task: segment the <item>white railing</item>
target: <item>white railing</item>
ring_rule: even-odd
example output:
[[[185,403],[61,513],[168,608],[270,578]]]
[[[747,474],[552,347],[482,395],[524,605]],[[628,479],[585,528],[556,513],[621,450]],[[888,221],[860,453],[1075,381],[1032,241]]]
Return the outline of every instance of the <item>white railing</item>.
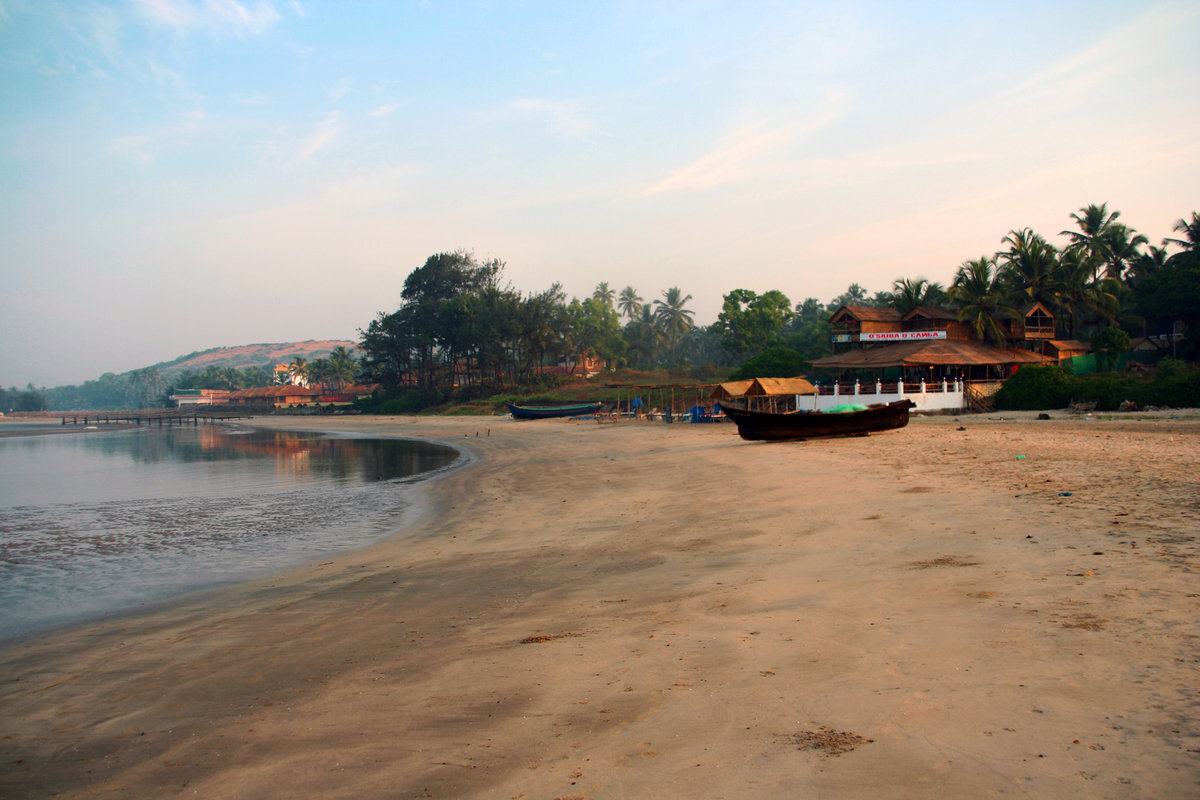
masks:
[[[856,381],[852,387],[834,384],[831,390],[823,388],[821,393],[809,396],[796,396],[797,408],[822,411],[847,403],[888,403],[907,398],[916,404],[914,412],[958,410],[966,407],[964,384],[960,380],[928,383],[922,380],[919,384],[905,384],[899,381],[885,384],[881,381],[866,384]]]

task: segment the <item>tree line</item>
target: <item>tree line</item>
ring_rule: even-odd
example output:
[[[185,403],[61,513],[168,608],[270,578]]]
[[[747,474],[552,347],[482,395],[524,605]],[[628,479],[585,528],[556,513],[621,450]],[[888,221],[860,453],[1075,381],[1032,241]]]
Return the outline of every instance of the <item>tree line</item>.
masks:
[[[1076,227],[1062,231],[1060,246],[1028,228],[1014,229],[1002,238],[1000,250],[960,263],[949,286],[921,277],[896,279],[890,289],[871,295],[857,282],[826,304],[812,296],[795,305],[779,289],[761,293],[737,288],[725,295],[718,319],[710,326],[695,325],[690,295],[673,286],[649,302],[631,285],[618,290],[601,281],[589,297],[567,299],[558,283],[539,293],[522,294],[503,281],[504,262],[494,258],[480,263],[467,251],[432,255],[406,278],[398,310],[380,313],[361,333],[364,378],[382,384],[388,391],[422,395],[431,402],[461,386],[480,395],[500,387],[537,386],[543,367],[590,347],[612,366],[639,370],[686,369],[703,377],[780,349],[799,356],[788,363],[801,364],[830,352],[829,315],[841,305],[887,306],[903,314],[919,306],[945,306],[955,311],[983,340],[1003,343],[1003,321],[1037,301],[1055,314],[1058,338],[1094,337],[1104,349],[1106,337],[1161,333],[1162,324],[1182,318],[1191,334],[1186,355],[1195,356],[1200,307],[1200,217],[1177,220],[1174,229],[1179,235],[1154,246],[1105,204],[1087,206],[1070,215]]]
[[[1169,333],[1164,326],[1182,320],[1189,336],[1172,355],[1195,360],[1200,346],[1200,219],[1196,212],[1175,222],[1174,233],[1156,246],[1120,219],[1120,212],[1099,203],[1068,215],[1074,226],[1060,231],[1059,245],[1027,227],[1008,231],[997,251],[961,262],[948,286],[922,276],[897,278],[889,289],[871,294],[856,282],[826,304],[811,296],[795,304],[782,292],[735,289],[725,295],[718,319],[710,326],[695,325],[691,294],[672,286],[648,301],[631,285],[618,290],[601,281],[589,297],[568,299],[559,283],[533,294],[516,291],[504,278],[505,263],[497,258],[480,261],[466,251],[434,254],[405,278],[398,309],[380,312],[360,333],[360,360],[344,347],[324,359],[292,361],[292,371],[318,387],[336,388],[354,382],[380,383],[387,392],[415,397],[418,408],[454,393],[467,399],[510,387],[528,389],[555,382],[543,368],[591,348],[614,368],[685,370],[706,378],[744,364],[757,369],[766,355],[790,371],[830,352],[829,316],[841,305],[888,306],[904,314],[921,305],[951,307],[984,341],[1003,342],[1002,321],[1037,300],[1055,315],[1058,337],[1091,339],[1103,353],[1116,351],[1130,336]],[[109,408],[162,406],[174,388],[241,389],[275,383],[274,365],[241,369],[212,367],[167,379],[152,368],[54,389],[7,390],[0,397],[0,409],[37,405],[53,408]]]

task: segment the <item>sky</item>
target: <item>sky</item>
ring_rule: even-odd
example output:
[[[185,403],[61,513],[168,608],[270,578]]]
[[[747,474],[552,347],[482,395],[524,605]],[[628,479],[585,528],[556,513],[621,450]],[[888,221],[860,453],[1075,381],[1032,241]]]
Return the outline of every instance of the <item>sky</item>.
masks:
[[[715,322],[724,294],[739,288],[828,302],[856,282],[873,294],[906,277],[949,283],[961,262],[997,251],[1008,231],[1028,226],[1058,245],[1080,207],[1103,202],[1156,245],[1200,200],[1200,2],[902,2],[654,2],[369,2],[293,0],[0,0],[0,385],[53,387],[131,370],[211,347],[328,338],[356,339],[377,313],[396,310],[405,277],[435,253],[463,250],[504,261],[511,286],[529,294],[560,282],[568,296],[587,297],[600,281],[617,290],[631,284],[647,302],[676,286],[689,295],[697,324]]]

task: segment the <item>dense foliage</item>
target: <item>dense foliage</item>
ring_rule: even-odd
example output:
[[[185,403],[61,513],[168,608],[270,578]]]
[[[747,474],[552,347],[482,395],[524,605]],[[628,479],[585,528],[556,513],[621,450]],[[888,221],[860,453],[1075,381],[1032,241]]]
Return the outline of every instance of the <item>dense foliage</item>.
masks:
[[[1142,409],[1153,407],[1180,408],[1200,407],[1200,369],[1187,367],[1182,361],[1166,358],[1161,361],[1149,379],[1122,373],[1103,373],[1072,375],[1057,366],[1025,366],[1006,381],[996,397],[998,408],[1009,410],[1042,410],[1061,409],[1072,403],[1095,403],[1097,411],[1116,411],[1126,402]]]
[[[782,347],[770,347],[747,361],[730,375],[730,380],[747,380],[760,377],[788,378],[798,376],[806,372],[811,366],[798,351]]]

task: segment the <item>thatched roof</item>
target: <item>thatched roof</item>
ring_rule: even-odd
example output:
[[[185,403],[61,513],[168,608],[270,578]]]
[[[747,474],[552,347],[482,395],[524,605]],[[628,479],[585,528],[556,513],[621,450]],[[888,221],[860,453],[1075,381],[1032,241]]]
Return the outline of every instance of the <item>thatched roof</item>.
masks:
[[[1088,343],[1077,340],[1049,340],[1045,343],[1050,347],[1061,353],[1066,351],[1075,352],[1091,352],[1092,346]]]
[[[912,309],[903,316],[903,320],[909,320],[917,317],[921,317],[941,321],[958,321],[958,316],[955,311],[939,306],[917,306]]]
[[[840,369],[865,369],[907,366],[981,366],[988,365],[1053,363],[1054,359],[1030,351],[1001,348],[972,341],[952,340],[932,340],[901,343],[865,349],[854,350],[817,359],[812,362],[813,368]]]
[[[816,387],[806,379],[802,377],[795,377],[791,378],[755,378],[751,387],[746,391],[746,395],[757,396],[807,395],[817,393]]]
[[[322,394],[322,390],[313,388],[307,388],[294,385],[280,385],[276,386],[257,387],[236,391],[229,396],[231,400],[251,399],[274,399],[284,397],[315,397]]]
[[[880,307],[849,305],[842,305],[831,315],[831,322],[837,323],[840,317],[847,315],[859,321],[896,322],[901,319],[901,314],[896,309],[889,307]]]
[[[724,399],[734,397],[743,397],[754,382],[753,380],[744,380],[717,384],[710,394],[710,399]]]

